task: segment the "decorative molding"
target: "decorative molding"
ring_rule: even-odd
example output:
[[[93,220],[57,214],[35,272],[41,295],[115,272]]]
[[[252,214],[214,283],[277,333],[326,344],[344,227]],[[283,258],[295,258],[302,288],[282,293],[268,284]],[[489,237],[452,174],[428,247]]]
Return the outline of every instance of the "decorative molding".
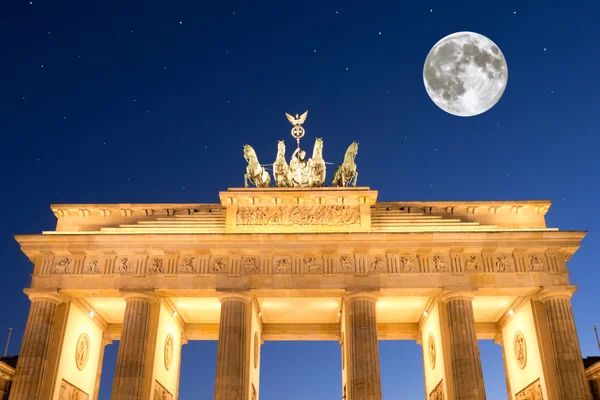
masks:
[[[253,342],[253,363],[254,369],[258,369],[259,359],[260,344],[258,336],[258,332],[255,332]]]
[[[238,207],[236,214],[236,225],[241,226],[304,226],[308,225],[317,226],[333,226],[360,225],[361,222],[359,206],[336,205],[337,206],[280,206]]]
[[[168,333],[165,340],[164,349],[164,365],[166,370],[169,371],[172,366],[174,355],[174,339],[172,334]]]

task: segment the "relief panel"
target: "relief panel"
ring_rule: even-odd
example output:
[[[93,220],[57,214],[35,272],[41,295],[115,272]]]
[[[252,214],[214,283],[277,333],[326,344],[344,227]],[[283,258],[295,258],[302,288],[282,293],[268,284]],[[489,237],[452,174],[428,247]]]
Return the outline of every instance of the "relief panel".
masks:
[[[538,379],[516,394],[515,400],[544,400],[543,393],[539,377]]]
[[[59,391],[59,395],[58,400],[89,400],[89,395],[69,382],[63,379]]]
[[[173,395],[163,386],[156,379],[155,383],[155,387],[153,400],[173,400]]]
[[[444,390],[443,381],[442,379],[430,393],[428,397],[428,400],[443,400],[445,399],[444,394]]]
[[[331,226],[360,225],[361,220],[359,207],[355,206],[274,206],[270,207],[238,207],[236,214],[236,225],[241,226]]]

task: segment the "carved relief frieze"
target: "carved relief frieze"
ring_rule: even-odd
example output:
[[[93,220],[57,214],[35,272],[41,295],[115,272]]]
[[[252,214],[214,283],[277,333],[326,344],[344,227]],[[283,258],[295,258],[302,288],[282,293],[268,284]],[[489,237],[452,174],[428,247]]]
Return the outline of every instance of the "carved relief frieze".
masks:
[[[85,265],[84,272],[87,273],[93,274],[98,273],[103,273],[104,271],[104,262],[105,260],[99,257],[90,257],[85,260]]]
[[[135,271],[135,266],[136,262],[134,258],[130,256],[117,256],[116,264],[115,267],[115,271],[119,273],[134,273]]]
[[[430,393],[429,392],[428,400],[443,400],[445,399],[444,394],[444,390],[443,381],[442,379]]]
[[[532,272],[537,272],[544,271],[546,268],[546,264],[544,255],[536,254],[534,254],[529,256],[529,271]]]
[[[251,274],[254,273],[258,273],[259,271],[259,262],[258,257],[254,256],[245,256],[243,257],[242,258],[242,264],[243,272]]]
[[[291,273],[292,269],[292,261],[290,256],[277,256],[273,257],[273,272],[276,273]]]
[[[148,261],[148,272],[153,273],[165,273],[165,262],[163,257],[157,256],[151,256]]]
[[[517,393],[514,400],[544,400],[543,392],[539,378],[533,382],[526,387],[522,390]]]
[[[323,266],[322,261],[313,256],[308,256],[303,258],[304,271],[307,273],[323,273]]]
[[[385,263],[385,257],[381,255],[377,255],[372,258],[372,260],[369,265],[369,272],[376,272],[374,273],[386,272]]]
[[[344,255],[340,255],[339,262],[340,268],[342,272],[347,273],[354,273],[355,271],[355,265],[354,256],[345,254]]]
[[[197,259],[198,257],[191,255],[183,255],[179,257],[177,271],[180,272],[187,273],[191,273],[196,272]]]
[[[227,273],[228,271],[228,261],[227,257],[221,256],[216,256],[211,259],[211,272],[214,273]]]
[[[59,393],[58,400],[89,400],[89,395],[66,380],[62,379],[60,388]]]
[[[153,400],[173,400],[173,395],[163,386],[162,386],[158,380],[155,380],[155,384],[154,395]]]
[[[360,214],[359,207],[355,206],[335,205],[337,206],[295,206],[239,207],[236,214],[236,225],[241,226],[300,226],[304,225],[315,226],[335,226],[360,225]]]
[[[433,258],[434,270],[438,272],[448,272],[449,270],[447,256],[439,254],[437,254],[433,256]]]
[[[482,271],[483,269],[483,261],[481,256],[477,254],[465,254],[464,257],[464,267],[465,271]]]
[[[165,340],[164,349],[164,365],[166,370],[169,371],[172,366],[174,353],[174,339],[172,334],[168,333]]]
[[[64,256],[66,257],[57,257],[54,261],[54,265],[52,271],[53,274],[64,274],[71,273],[74,271],[72,270],[74,263],[74,261],[72,257]]]
[[[524,369],[526,365],[527,361],[527,348],[525,339],[523,333],[518,330],[515,334],[513,343],[514,357],[517,364],[520,369]]]
[[[508,255],[497,254],[493,256],[494,264],[494,272],[514,272],[514,260],[512,256]]]
[[[417,271],[418,273],[418,268],[415,261],[413,256],[409,255],[404,255],[400,257],[400,260],[402,268],[402,272],[413,272]]]
[[[82,333],[79,337],[76,344],[75,353],[76,364],[77,368],[81,371],[86,367],[89,357],[90,341],[89,337],[86,333]]]

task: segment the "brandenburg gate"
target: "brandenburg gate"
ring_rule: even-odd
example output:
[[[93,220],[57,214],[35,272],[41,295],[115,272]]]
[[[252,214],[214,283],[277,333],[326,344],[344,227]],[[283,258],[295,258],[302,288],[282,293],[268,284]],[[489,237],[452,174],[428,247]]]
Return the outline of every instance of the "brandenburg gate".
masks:
[[[502,346],[508,398],[519,400],[581,400],[590,398],[570,301],[575,288],[570,282],[566,263],[578,248],[585,233],[547,227],[545,219],[549,201],[377,202],[378,191],[355,185],[357,143],[352,144],[330,187],[323,187],[316,168],[323,145],[319,138],[311,160],[296,151],[296,165],[273,166],[274,182],[269,182],[250,145],[244,151],[248,165],[246,179],[257,187],[236,188],[221,192],[219,204],[58,204],[51,207],[57,218],[56,230],[15,237],[34,266],[30,288],[25,289],[31,305],[10,398],[29,400],[97,399],[105,346],[120,340],[111,400],[178,399],[181,354],[189,340],[218,340],[215,389],[215,400],[257,400],[260,392],[261,343],[271,340],[334,340],[340,342],[341,389],[345,400],[381,400],[378,340],[412,340],[422,345],[426,399],[482,400],[486,398],[477,340],[488,339]],[[294,128],[302,127],[296,116]]]

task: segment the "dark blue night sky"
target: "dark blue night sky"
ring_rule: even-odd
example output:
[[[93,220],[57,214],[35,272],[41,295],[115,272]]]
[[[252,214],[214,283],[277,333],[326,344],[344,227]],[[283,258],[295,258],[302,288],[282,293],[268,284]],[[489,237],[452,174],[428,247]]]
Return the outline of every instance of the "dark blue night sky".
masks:
[[[590,230],[581,250],[569,262],[573,283],[580,286],[572,301],[584,356],[599,354],[591,325],[600,324],[596,291],[600,275],[600,221],[596,199],[600,193],[597,154],[600,120],[598,64],[600,2],[590,1],[373,1],[233,2],[13,0],[0,4],[0,169],[2,176],[0,247],[2,276],[0,338],[3,345],[8,327],[14,328],[9,354],[17,354],[30,303],[22,291],[33,268],[11,235],[52,230],[56,220],[49,207],[50,203],[217,202],[219,190],[242,186],[246,163],[241,152],[244,144],[252,144],[262,163],[273,163],[279,138],[288,140],[288,149],[293,148],[285,113],[301,113],[308,108],[306,142],[311,150],[315,137],[323,137],[325,161],[340,163],[347,146],[354,140],[361,142],[358,156],[359,184],[379,190],[379,200],[483,200],[548,199],[554,202],[546,217],[550,226],[568,230]],[[487,36],[499,46],[508,61],[508,86],[501,101],[487,113],[471,118],[456,117],[442,111],[427,97],[421,71],[429,50],[441,38],[456,31],[473,31]],[[266,342],[262,349],[261,400],[341,399],[340,346],[335,342]],[[424,397],[421,347],[413,342],[379,342],[384,399],[415,399]],[[192,342],[183,348],[180,399],[212,399],[217,342]],[[501,348],[489,341],[480,341],[488,400],[506,399]],[[108,400],[118,345],[107,346],[100,399]]]

